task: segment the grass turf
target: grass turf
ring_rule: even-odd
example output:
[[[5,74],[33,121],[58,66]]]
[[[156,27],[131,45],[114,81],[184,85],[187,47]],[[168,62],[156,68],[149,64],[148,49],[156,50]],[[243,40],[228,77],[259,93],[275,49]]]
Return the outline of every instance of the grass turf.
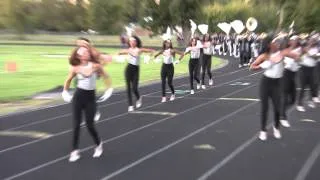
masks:
[[[68,61],[68,57],[72,50],[72,47],[58,46],[31,46],[9,45],[0,45],[0,101],[3,102],[25,99],[36,93],[52,89],[58,86],[62,86],[67,75],[69,66]],[[152,62],[149,64],[143,64],[141,60],[140,78],[140,82],[144,82],[158,80],[160,79],[160,73],[161,63]],[[124,69],[127,63],[111,63],[105,67],[106,71],[111,75],[113,83],[113,87],[124,87],[125,83],[124,78]],[[188,56],[186,56],[182,62],[175,66],[175,76],[187,73],[188,71]],[[10,62],[15,62],[17,67],[17,72],[8,72],[5,67]],[[111,54],[116,54],[121,49],[103,48],[99,48],[100,51]],[[222,63],[219,59],[213,58],[213,67],[214,67]],[[103,89],[103,84],[101,80],[97,84],[98,91]]]

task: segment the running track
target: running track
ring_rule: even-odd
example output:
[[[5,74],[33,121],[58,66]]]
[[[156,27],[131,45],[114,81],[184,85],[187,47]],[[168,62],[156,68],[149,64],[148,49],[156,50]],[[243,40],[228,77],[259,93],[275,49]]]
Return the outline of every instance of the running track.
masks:
[[[68,163],[68,157],[71,146],[72,124],[70,103],[63,105],[0,117],[0,131],[36,131],[50,133],[50,137],[42,139],[8,136],[0,136],[0,179],[45,179],[49,180],[62,179],[80,179],[161,180],[201,180],[205,179],[234,180],[320,180],[320,135],[319,108],[313,109],[307,108],[307,113],[301,113],[291,108],[289,116],[292,128],[281,128],[283,138],[279,140],[274,139],[270,128],[267,142],[262,142],[256,138],[260,126],[258,94],[259,82],[262,72],[251,72],[246,69],[238,69],[236,61],[232,59],[227,66],[214,72],[214,86],[203,90],[196,90],[195,95],[180,93],[174,102],[161,103],[160,84],[154,84],[140,88],[140,92],[143,96],[143,105],[139,112],[127,114],[127,104],[125,92],[116,93],[105,103],[99,104],[99,108],[102,113],[101,119],[96,125],[104,144],[104,153],[100,159],[93,159],[93,142],[87,132],[86,127],[81,129],[80,145],[81,149],[81,159],[74,163]],[[174,81],[176,90],[189,90],[188,78],[181,78]],[[270,114],[268,123],[272,124],[272,115]]]

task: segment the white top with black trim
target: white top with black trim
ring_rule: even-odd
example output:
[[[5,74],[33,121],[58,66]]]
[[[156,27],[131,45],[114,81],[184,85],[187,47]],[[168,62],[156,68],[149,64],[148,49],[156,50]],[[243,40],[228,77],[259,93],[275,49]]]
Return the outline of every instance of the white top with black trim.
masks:
[[[198,47],[187,47],[185,52],[189,52],[190,50],[190,55],[192,59],[196,59],[200,58],[200,48]]]
[[[166,64],[172,64],[174,59],[172,55],[172,49],[167,49],[163,51],[163,57],[164,55],[163,63]]]
[[[213,51],[212,52],[212,47],[211,42],[204,42],[204,46],[206,47],[203,47],[203,53],[207,55],[212,55]]]
[[[95,90],[96,88],[96,83],[97,75],[95,72],[93,73],[89,76],[84,76],[83,74],[79,73],[77,73],[77,87],[84,90]],[[84,69],[86,68],[88,69],[92,68],[93,64],[90,62],[85,66],[79,67]]]
[[[139,48],[129,48],[129,52],[128,55],[129,53],[128,63],[133,65],[138,66],[140,63],[140,59]]]
[[[285,69],[287,69],[293,72],[297,72],[299,70],[300,66],[298,62],[292,58],[288,57],[285,57],[284,61],[285,65]],[[297,48],[292,50],[291,53],[293,53],[297,55],[300,55],[302,51],[301,47],[299,47]]]
[[[275,63],[272,62],[271,66],[266,69],[264,73],[264,74],[266,77],[275,79],[280,78],[283,76],[284,66],[284,65],[283,61],[279,61],[281,62]],[[272,57],[279,55],[280,52],[276,52],[276,53],[271,54],[271,58]],[[270,61],[269,59],[268,61]]]
[[[318,54],[318,48],[316,47],[312,47],[314,48],[309,49],[307,53],[302,56],[301,63],[299,63],[303,66],[311,67],[315,67],[317,62],[318,61],[314,58],[310,56],[316,56],[314,55]]]

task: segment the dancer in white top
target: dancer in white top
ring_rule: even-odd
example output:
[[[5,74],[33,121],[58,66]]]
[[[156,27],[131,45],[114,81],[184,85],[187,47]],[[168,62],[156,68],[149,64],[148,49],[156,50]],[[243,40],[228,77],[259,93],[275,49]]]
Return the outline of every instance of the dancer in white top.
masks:
[[[205,83],[205,77],[206,71],[209,77],[209,84],[210,86],[213,85],[213,81],[212,77],[211,68],[212,61],[211,58],[213,53],[213,49],[212,42],[211,38],[209,34],[205,34],[203,38],[203,48],[202,65],[202,82],[201,80],[202,85],[201,88],[204,89],[206,88]]]
[[[133,89],[133,93],[134,93],[137,99],[136,104],[136,108],[140,108],[142,105],[142,99],[139,93],[138,88],[139,81],[140,61],[140,57],[141,53],[153,53],[155,50],[152,49],[142,48],[142,44],[140,39],[138,37],[134,36],[129,38],[129,48],[127,49],[121,50],[118,55],[129,55],[128,64],[125,71],[126,86],[127,86],[128,101],[129,105],[128,110],[129,112],[134,111],[133,103],[132,99],[131,88]]]
[[[304,112],[305,110],[303,103],[304,94],[306,86],[310,86],[310,92],[311,100],[308,105],[312,108],[316,108],[314,103],[320,103],[318,96],[316,78],[315,79],[316,73],[317,55],[319,52],[317,45],[317,41],[316,40],[311,38],[308,42],[308,46],[303,49],[303,54],[301,58],[301,64],[300,62],[301,68],[301,80],[300,78],[301,84],[301,89],[299,93],[297,110],[300,111]]]
[[[196,80],[197,84],[197,89],[200,89],[200,81],[198,78],[198,70],[200,54],[200,50],[202,47],[201,43],[199,43],[197,38],[192,38],[190,41],[189,45],[186,49],[184,55],[180,57],[180,59],[181,61],[184,56],[185,55],[190,53],[189,68],[189,74],[190,86],[191,90],[190,93],[194,95],[194,91],[193,80]]]
[[[269,102],[268,104],[269,97],[272,101],[274,113],[274,120],[275,122],[273,128],[274,138],[281,139],[281,134],[279,129],[280,125],[280,85],[281,79],[283,75],[284,67],[283,59],[285,56],[290,57],[293,56],[284,52],[280,51],[281,40],[276,37],[273,41],[271,36],[265,39],[267,46],[264,53],[263,53],[251,64],[250,69],[255,70],[263,68],[265,70],[261,80],[260,89],[261,111],[261,129],[259,137],[263,141],[267,139],[266,127],[267,119],[267,115],[269,107]]]
[[[103,151],[102,144],[97,132],[94,126],[94,116],[96,111],[96,107],[95,92],[97,75],[100,74],[105,81],[107,87],[107,76],[98,60],[94,58],[93,54],[89,47],[81,47],[75,49],[71,56],[69,60],[71,67],[67,78],[64,84],[64,89],[62,93],[63,98],[67,103],[72,101],[73,109],[73,113],[74,123],[72,152],[71,152],[69,160],[70,162],[74,162],[80,158],[80,152],[78,149],[79,143],[80,125],[82,117],[82,111],[86,112],[85,113],[85,117],[86,123],[88,130],[97,146],[94,152],[93,157],[100,157]],[[69,86],[72,80],[76,75],[78,79],[77,88],[73,97],[68,93]],[[110,97],[109,94],[105,95],[98,100],[104,101]]]
[[[167,101],[166,92],[166,79],[168,79],[168,85],[170,89],[172,94],[171,93],[170,101],[173,101],[175,98],[175,92],[173,84],[174,68],[174,64],[173,66],[174,60],[175,53],[176,54],[180,54],[182,57],[183,53],[173,48],[171,40],[166,40],[163,42],[163,46],[161,51],[154,56],[155,58],[161,54],[163,55],[163,62],[161,70],[162,91],[162,98],[161,102],[165,102]]]

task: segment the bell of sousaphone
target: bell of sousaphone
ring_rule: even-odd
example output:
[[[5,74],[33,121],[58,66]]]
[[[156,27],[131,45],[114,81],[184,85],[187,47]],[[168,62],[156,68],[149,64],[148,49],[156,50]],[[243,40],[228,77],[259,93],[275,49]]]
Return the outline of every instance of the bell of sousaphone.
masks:
[[[258,22],[255,18],[251,17],[247,20],[246,25],[246,27],[249,31],[253,32],[257,27],[258,26]]]

